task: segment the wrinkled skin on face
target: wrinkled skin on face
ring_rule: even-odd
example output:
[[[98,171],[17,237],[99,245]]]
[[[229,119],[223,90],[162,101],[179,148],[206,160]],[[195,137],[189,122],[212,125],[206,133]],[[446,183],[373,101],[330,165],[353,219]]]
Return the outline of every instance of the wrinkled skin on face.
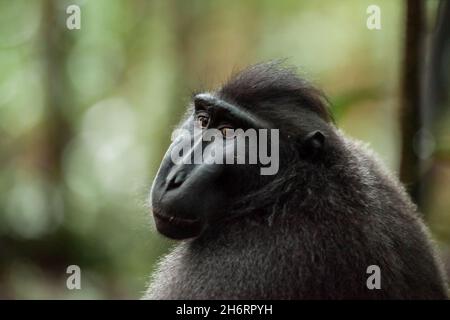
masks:
[[[258,122],[254,119],[247,119],[250,123],[244,123],[243,119],[232,119],[224,112],[220,113],[213,109],[218,100],[201,99],[197,98],[194,109],[177,131],[183,133],[175,133],[174,138],[165,155],[153,184],[151,194],[151,204],[157,229],[161,234],[174,239],[180,239],[196,237],[210,224],[225,218],[226,213],[241,194],[250,192],[261,180],[260,170],[261,165],[257,163],[251,164],[226,164],[226,159],[232,159],[237,153],[237,147],[238,133],[231,137],[227,136],[230,129],[240,129],[244,130],[250,127],[261,127],[262,122]],[[222,164],[215,163],[211,157],[217,149],[221,149],[222,157]],[[219,133],[210,138],[205,140],[205,129],[214,129]],[[244,154],[258,151],[251,149],[248,143]],[[174,161],[174,154],[184,161]],[[194,160],[200,155],[200,163]],[[274,177],[265,177],[266,181]]]

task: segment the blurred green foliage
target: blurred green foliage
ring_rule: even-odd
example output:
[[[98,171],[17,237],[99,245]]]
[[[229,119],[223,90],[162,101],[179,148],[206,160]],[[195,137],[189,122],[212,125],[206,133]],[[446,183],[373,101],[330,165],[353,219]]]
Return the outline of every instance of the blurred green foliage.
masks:
[[[76,0],[68,1],[46,0],[0,0],[0,298],[138,298],[143,290],[156,260],[171,244],[154,232],[146,202],[151,182],[163,153],[169,142],[171,130],[182,113],[191,90],[212,88],[226,80],[230,73],[251,63],[287,57],[287,63],[298,65],[303,74],[325,90],[329,95],[338,124],[349,134],[370,143],[394,171],[398,171],[399,153],[398,103],[404,7],[401,1],[377,0],[382,12],[382,31],[371,31],[366,28],[366,9],[373,1],[360,0],[346,1],[255,1],[212,1]],[[440,162],[426,214],[436,236],[448,245],[450,241],[450,166],[448,160]],[[67,290],[65,268],[71,264],[80,265],[82,272],[82,290]],[[77,3],[81,9],[81,30],[66,29],[66,7]],[[444,130],[437,142],[440,149],[450,150],[449,132]],[[436,7],[436,0],[427,3],[431,17]]]

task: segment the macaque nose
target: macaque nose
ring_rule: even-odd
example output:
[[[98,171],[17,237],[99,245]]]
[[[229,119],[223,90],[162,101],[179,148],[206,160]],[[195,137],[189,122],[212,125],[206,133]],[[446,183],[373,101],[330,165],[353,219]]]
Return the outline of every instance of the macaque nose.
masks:
[[[166,190],[168,191],[174,189],[175,189],[182,185],[183,183],[186,179],[187,175],[185,171],[183,170],[179,170],[174,173],[171,178],[168,179],[168,182]]]

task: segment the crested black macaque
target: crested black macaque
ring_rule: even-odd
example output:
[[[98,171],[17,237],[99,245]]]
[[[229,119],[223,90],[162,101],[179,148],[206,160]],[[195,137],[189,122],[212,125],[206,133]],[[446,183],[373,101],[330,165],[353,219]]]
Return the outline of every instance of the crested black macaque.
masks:
[[[447,299],[447,290],[443,273],[427,229],[399,181],[386,170],[375,154],[364,145],[346,136],[335,126],[327,108],[327,102],[320,91],[298,76],[295,69],[275,63],[266,63],[253,66],[241,72],[215,92],[196,95],[180,127],[193,134],[177,136],[163,159],[152,188],[151,205],[157,230],[167,237],[182,240],[161,260],[144,297],[148,299]],[[217,128],[223,135],[225,153],[230,152],[230,129],[279,129],[279,140],[275,141],[271,135],[268,144],[278,143],[279,170],[273,175],[260,174],[261,162],[247,164],[175,163],[171,157],[172,150],[188,139],[191,146],[182,156],[187,157],[196,149],[205,150],[209,142],[192,133],[194,128]],[[377,289],[367,285],[370,265],[378,265],[380,272],[380,285]]]

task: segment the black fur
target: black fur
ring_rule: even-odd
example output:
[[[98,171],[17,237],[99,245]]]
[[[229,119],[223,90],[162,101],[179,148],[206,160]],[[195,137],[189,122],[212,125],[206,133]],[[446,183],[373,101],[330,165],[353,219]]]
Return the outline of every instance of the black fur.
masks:
[[[254,66],[242,72],[216,92],[217,96],[275,122],[283,137],[280,155],[282,163],[277,176],[243,196],[229,208],[229,219],[208,228],[196,239],[182,241],[160,261],[145,297],[149,299],[446,299],[447,290],[440,264],[435,254],[428,231],[398,180],[389,173],[373,152],[359,142],[347,137],[334,126],[326,106],[326,100],[319,91],[297,76],[294,70],[284,68],[277,64],[271,63]],[[326,138],[323,152],[310,159],[297,150],[296,138],[319,128]],[[369,265],[378,265],[381,270],[381,290],[369,290],[365,283],[370,275],[365,272]],[[248,182],[246,181],[233,181],[237,185]]]

